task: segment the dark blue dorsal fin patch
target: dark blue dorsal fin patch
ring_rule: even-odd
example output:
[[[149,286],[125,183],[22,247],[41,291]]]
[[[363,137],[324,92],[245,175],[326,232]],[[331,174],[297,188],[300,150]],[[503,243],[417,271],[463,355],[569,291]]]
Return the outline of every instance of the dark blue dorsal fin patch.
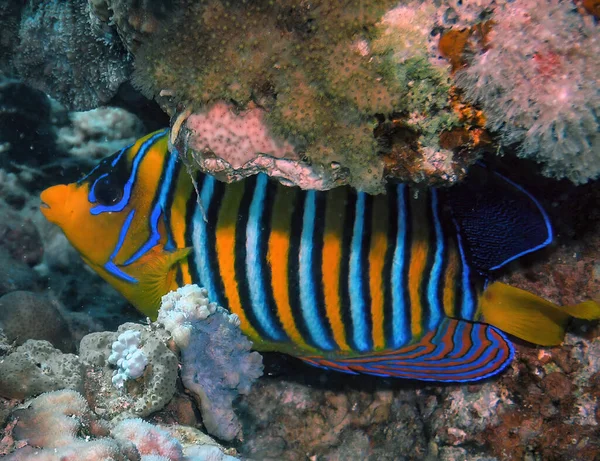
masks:
[[[476,165],[472,170],[471,175],[461,184],[442,191],[444,204],[448,206],[459,234],[461,243],[467,260],[472,266],[483,274],[495,270],[524,255],[540,249],[550,244],[552,240],[552,229],[548,216],[536,199],[521,187],[507,178],[480,165]]]
[[[377,376],[443,382],[466,382],[482,380],[500,373],[509,365],[514,356],[513,346],[499,330],[491,326],[454,319],[445,319],[437,329],[425,335],[419,342],[395,350],[381,351],[350,358],[327,358],[318,356],[300,357],[306,362],[314,366],[354,374],[367,374]]]

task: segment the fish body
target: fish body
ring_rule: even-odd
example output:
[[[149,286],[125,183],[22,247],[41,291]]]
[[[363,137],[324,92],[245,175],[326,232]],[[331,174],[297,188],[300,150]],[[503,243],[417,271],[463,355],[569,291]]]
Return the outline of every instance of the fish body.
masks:
[[[597,303],[560,308],[531,294],[496,282],[487,287],[489,273],[521,255],[546,246],[553,238],[548,218],[535,199],[511,181],[489,172],[485,184],[472,183],[455,190],[416,190],[402,184],[388,186],[386,195],[373,196],[344,187],[325,192],[285,187],[261,174],[233,184],[224,184],[209,175],[198,173],[192,180],[175,151],[168,150],[167,130],[148,135],[104,160],[76,184],[52,187],[42,193],[42,211],[49,220],[59,225],[86,262],[142,312],[155,319],[162,295],[182,285],[195,283],[208,289],[209,298],[239,316],[242,330],[259,350],[280,351],[297,356],[314,365],[348,372],[440,381],[473,381],[497,374],[509,364],[515,352],[503,330],[540,344],[561,342],[565,320],[571,315],[588,318],[600,315]],[[550,332],[536,335],[527,329],[536,313],[555,312],[554,321],[547,321]],[[517,326],[511,318],[527,300],[532,307]]]

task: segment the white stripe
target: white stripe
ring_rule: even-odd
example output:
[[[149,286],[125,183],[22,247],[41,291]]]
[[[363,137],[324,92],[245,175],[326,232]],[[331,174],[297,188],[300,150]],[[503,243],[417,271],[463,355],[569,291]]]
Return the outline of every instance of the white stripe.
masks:
[[[270,313],[265,295],[265,289],[263,281],[262,268],[262,263],[260,259],[260,250],[261,224],[267,187],[267,176],[264,174],[258,174],[249,212],[249,216],[246,228],[246,270],[251,301],[253,311],[258,322],[270,340],[283,340],[284,336],[274,321]]]
[[[200,285],[206,288],[209,295],[209,299],[219,300],[209,262],[208,250],[209,240],[207,236],[207,224],[205,217],[208,211],[214,191],[215,180],[212,176],[206,175],[204,179],[198,200],[200,201],[196,205],[193,217],[193,228],[192,239],[197,270]]]
[[[397,348],[407,343],[409,339],[406,330],[405,318],[406,310],[406,303],[403,294],[403,284],[406,283],[403,279],[403,273],[405,264],[406,252],[406,239],[407,221],[405,201],[405,185],[401,184],[397,186],[397,211],[398,209],[396,242],[392,264],[391,275],[392,299],[393,321],[392,325],[393,339],[393,347]]]
[[[431,272],[427,291],[430,314],[429,318],[428,329],[433,330],[437,327],[442,317],[442,310],[438,294],[438,290],[443,259],[444,245],[442,228],[438,213],[438,204],[437,191],[431,188],[431,203],[435,233],[435,246],[436,244],[434,263]]]
[[[348,286],[349,284],[350,303],[354,342],[358,350],[362,352],[368,350],[367,329],[365,321],[365,305],[363,296],[364,292],[361,274],[363,267],[363,262],[361,256],[362,245],[364,233],[365,193],[359,192],[357,196],[351,248]]]
[[[299,271],[300,299],[302,314],[312,339],[315,344],[320,348],[326,350],[330,350],[334,347],[328,339],[323,322],[317,309],[317,302],[312,270],[313,266],[313,260],[312,253],[314,241],[314,232],[316,213],[316,195],[315,191],[308,191],[305,198],[302,230],[300,243],[299,260]]]

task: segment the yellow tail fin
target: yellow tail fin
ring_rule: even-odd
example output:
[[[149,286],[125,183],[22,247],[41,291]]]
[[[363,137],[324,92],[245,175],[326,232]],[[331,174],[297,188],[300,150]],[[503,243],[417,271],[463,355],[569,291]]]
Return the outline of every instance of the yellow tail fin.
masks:
[[[483,316],[482,321],[494,326],[507,333],[532,343],[547,346],[560,344],[564,337],[566,324],[570,317],[588,320],[600,319],[600,303],[591,300],[579,304],[561,307],[527,291],[498,282],[494,282],[485,290],[479,302],[479,306]]]

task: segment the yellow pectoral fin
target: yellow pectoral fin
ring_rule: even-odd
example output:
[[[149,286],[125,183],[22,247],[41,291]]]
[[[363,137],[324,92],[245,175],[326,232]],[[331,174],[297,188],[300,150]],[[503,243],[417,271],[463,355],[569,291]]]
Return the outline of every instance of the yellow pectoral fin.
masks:
[[[479,302],[479,306],[483,316],[482,321],[498,328],[507,333],[532,343],[547,346],[560,344],[564,338],[566,323],[571,317],[588,320],[600,319],[600,304],[595,301],[587,301],[579,304],[566,306],[559,306],[527,291],[498,282],[494,282],[485,290]]]
[[[137,262],[135,270],[138,274],[139,286],[137,287],[134,304],[139,310],[153,320],[156,319],[162,296],[177,288],[177,284],[175,279],[176,273],[176,264],[188,256],[192,248],[188,247],[170,252],[155,248]]]

